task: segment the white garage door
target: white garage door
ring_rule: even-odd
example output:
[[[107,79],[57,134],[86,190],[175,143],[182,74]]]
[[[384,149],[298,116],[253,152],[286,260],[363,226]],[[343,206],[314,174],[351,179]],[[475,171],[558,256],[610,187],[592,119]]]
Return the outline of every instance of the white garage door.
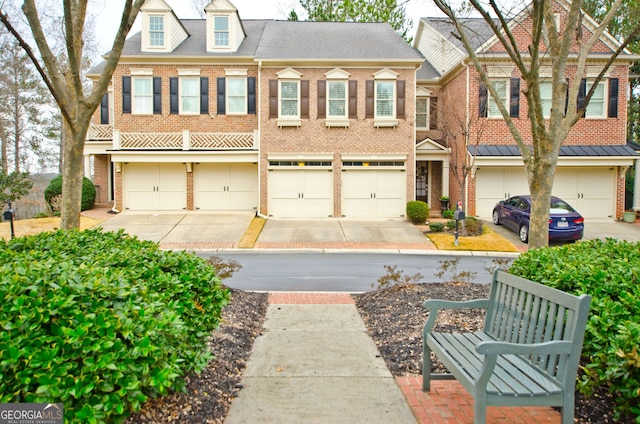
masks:
[[[524,168],[512,167],[498,168],[480,167],[476,173],[476,215],[484,219],[490,219],[494,207],[498,202],[512,196],[529,194],[529,189]]]
[[[305,169],[271,169],[268,175],[268,205],[269,215],[276,217],[329,217],[333,215],[333,172],[326,169],[321,170]]]
[[[204,163],[196,164],[194,177],[195,187],[195,208],[201,210],[257,210],[258,196],[258,181],[257,164],[249,163],[223,164]]]
[[[164,164],[150,163],[130,163],[123,165],[123,180],[124,208],[132,210],[181,210],[186,209],[186,168],[184,164],[168,163]]]
[[[404,217],[405,213],[406,173],[402,170],[380,170],[358,169],[349,169],[342,172],[342,215],[348,217]]]
[[[553,194],[565,200],[586,218],[597,219],[613,218],[615,209],[616,173],[614,169],[605,167],[593,168],[564,167],[557,169],[554,183]]]

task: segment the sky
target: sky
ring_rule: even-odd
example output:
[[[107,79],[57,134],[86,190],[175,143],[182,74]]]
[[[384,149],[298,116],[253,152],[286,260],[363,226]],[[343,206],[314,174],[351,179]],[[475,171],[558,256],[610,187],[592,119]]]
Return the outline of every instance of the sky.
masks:
[[[238,9],[241,19],[274,19],[285,20],[291,10],[295,8],[300,14],[303,10],[297,0],[229,0]],[[96,31],[101,42],[101,51],[105,52],[109,50],[121,18],[123,4],[122,0],[93,0],[89,2],[96,19]],[[436,16],[441,15],[431,0],[407,0],[405,5],[407,16],[415,22],[409,34],[415,35],[419,18],[429,16]],[[174,11],[178,18],[198,18],[198,15],[194,9],[192,0],[165,0]],[[130,34],[134,34],[140,30],[140,25],[137,21]]]

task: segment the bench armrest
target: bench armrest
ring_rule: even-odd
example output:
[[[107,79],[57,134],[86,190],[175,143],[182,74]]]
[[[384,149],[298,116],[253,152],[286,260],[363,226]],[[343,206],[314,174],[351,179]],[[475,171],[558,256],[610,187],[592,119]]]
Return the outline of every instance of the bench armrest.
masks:
[[[439,309],[485,309],[488,307],[489,299],[477,299],[465,301],[454,301],[434,299],[428,299],[423,303],[423,308],[429,310],[429,316],[425,324],[424,329],[425,334],[431,331],[431,329],[435,323]]]
[[[488,355],[509,354],[524,355],[539,354],[543,355],[554,354],[572,354],[574,347],[574,343],[570,341],[552,341],[528,344],[522,344],[497,341],[482,341],[476,347],[476,351],[481,354]]]

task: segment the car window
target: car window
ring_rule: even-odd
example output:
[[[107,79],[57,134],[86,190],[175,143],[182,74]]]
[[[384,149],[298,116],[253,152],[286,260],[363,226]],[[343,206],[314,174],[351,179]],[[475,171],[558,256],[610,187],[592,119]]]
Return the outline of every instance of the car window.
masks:
[[[567,214],[574,213],[575,211],[570,205],[565,202],[561,200],[557,199],[558,200],[552,200],[550,206],[550,213],[553,214]]]
[[[509,199],[505,202],[507,205],[515,208],[518,208],[521,201],[522,200],[518,197],[514,197]]]
[[[521,199],[517,207],[519,209],[523,211],[528,211],[529,205],[528,207],[528,203]]]

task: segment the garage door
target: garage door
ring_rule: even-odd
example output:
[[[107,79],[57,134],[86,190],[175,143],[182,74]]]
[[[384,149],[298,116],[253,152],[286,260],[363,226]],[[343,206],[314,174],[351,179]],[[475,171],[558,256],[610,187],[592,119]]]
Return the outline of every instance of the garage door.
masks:
[[[371,170],[364,167],[361,169],[347,169],[342,171],[342,215],[348,217],[405,217],[406,173],[402,170]]]
[[[194,169],[195,195],[195,208],[201,210],[257,210],[258,196],[258,179],[257,164],[249,163],[223,164],[204,163],[195,165]]]
[[[184,164],[168,163],[164,164],[146,163],[130,163],[123,165],[124,201],[124,209],[137,210],[181,210],[186,209],[186,168]]]
[[[509,197],[517,195],[529,194],[529,190],[525,171],[523,167],[510,167],[498,168],[480,167],[476,173],[476,215],[484,219],[489,219],[496,203]]]
[[[594,168],[564,167],[557,169],[554,183],[553,194],[565,200],[586,218],[597,219],[613,218],[615,210],[615,197],[616,183],[615,179],[616,173],[614,169],[604,167]]]
[[[303,170],[299,169],[270,169],[268,179],[268,205],[269,215],[276,217],[328,217],[333,215],[333,172],[327,169],[317,170],[307,168]]]

